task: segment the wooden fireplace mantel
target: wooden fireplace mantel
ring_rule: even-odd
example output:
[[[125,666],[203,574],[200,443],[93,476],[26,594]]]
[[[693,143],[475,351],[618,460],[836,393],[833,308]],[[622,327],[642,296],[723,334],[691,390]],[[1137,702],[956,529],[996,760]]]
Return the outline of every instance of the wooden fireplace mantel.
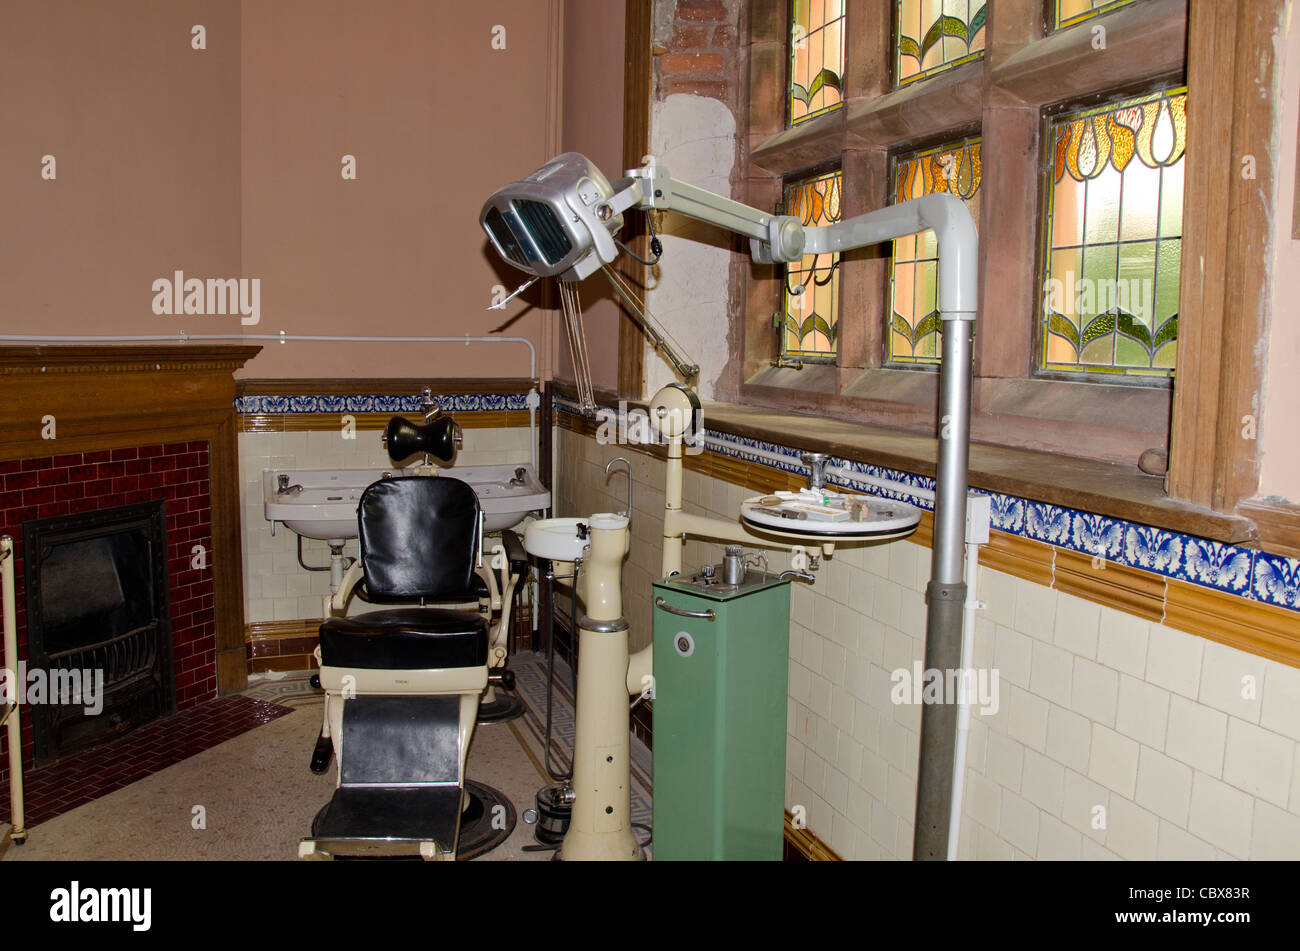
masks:
[[[217,683],[221,695],[242,689],[247,682],[244,634],[237,427],[233,407],[236,385],[233,373],[261,351],[261,347],[181,343],[174,344],[114,345],[0,346],[0,462],[183,441],[208,441],[209,449]]]

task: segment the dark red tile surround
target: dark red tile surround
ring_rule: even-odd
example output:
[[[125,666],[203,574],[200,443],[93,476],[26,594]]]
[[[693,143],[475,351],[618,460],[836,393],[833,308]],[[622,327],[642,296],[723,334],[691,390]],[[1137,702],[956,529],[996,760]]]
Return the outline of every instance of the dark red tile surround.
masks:
[[[19,660],[27,658],[22,525],[25,521],[162,499],[165,504],[175,691],[178,711],[184,711],[216,696],[214,597],[208,443],[199,441],[90,452],[0,462],[0,533],[13,536],[15,547],[15,597]],[[32,738],[29,717],[23,724],[24,762],[31,763]],[[206,568],[192,568],[193,547],[200,544],[208,554]],[[7,775],[6,741],[0,733],[0,779]]]

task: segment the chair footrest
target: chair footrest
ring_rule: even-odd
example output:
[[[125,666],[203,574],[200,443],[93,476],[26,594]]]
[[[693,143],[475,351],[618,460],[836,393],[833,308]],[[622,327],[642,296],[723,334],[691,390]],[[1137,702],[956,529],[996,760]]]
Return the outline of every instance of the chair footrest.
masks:
[[[419,854],[419,843],[433,841],[442,852],[454,852],[458,834],[463,790],[458,785],[410,787],[342,787],[336,790],[331,800],[317,815],[312,825],[312,837],[322,851],[330,852],[327,842],[334,843],[351,854]]]

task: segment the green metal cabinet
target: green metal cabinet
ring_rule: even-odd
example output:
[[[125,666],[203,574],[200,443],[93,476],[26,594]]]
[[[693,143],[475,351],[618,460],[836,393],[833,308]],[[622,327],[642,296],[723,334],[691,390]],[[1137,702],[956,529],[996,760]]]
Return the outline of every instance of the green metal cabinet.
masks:
[[[789,581],[762,572],[748,571],[738,586],[704,574],[682,575],[653,583],[654,638],[653,853],[655,860],[781,860],[782,854],[785,774],[790,600]]]

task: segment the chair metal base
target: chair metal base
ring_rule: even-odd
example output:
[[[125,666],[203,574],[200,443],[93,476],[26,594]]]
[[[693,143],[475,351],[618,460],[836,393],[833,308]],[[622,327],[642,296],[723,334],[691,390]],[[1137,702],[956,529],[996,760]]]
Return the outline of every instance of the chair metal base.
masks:
[[[515,695],[508,694],[499,689],[493,701],[489,702],[480,702],[477,720],[478,724],[486,724],[507,722],[523,716],[525,707],[522,699]]]

